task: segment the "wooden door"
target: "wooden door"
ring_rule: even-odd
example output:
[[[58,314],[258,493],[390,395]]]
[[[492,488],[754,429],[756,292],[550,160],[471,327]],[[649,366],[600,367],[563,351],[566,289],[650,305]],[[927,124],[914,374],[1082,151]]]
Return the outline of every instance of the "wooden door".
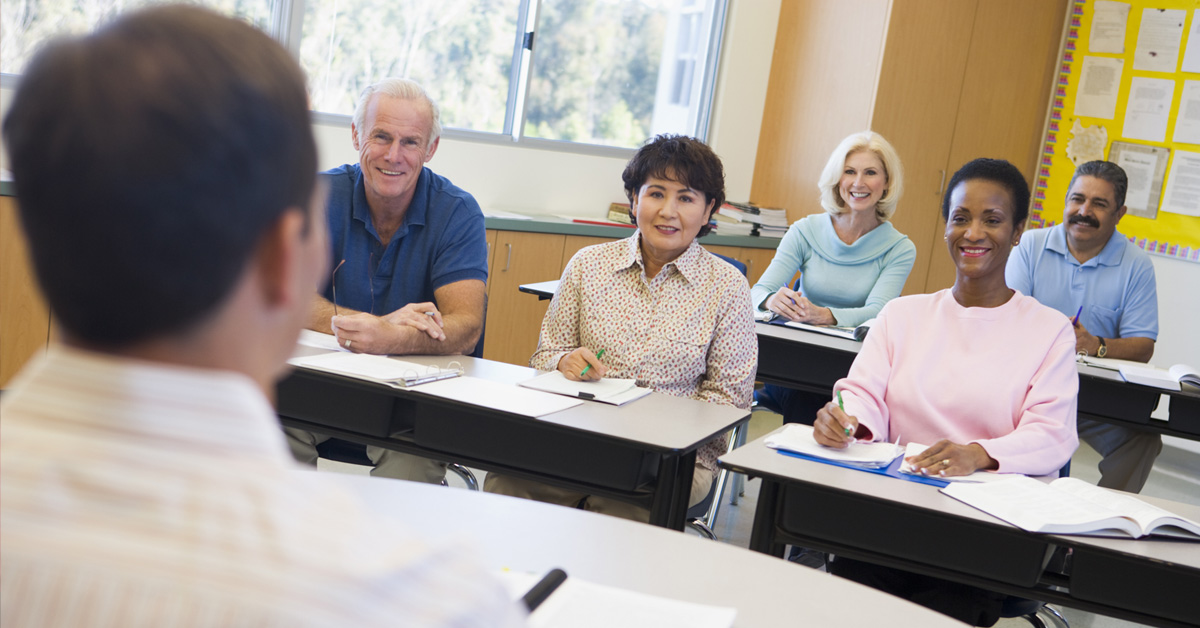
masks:
[[[894,146],[900,158],[904,173],[904,190],[892,222],[896,229],[910,238],[916,247],[917,257],[902,294],[923,293],[931,255],[932,233],[940,214],[941,186],[948,175],[946,169],[959,108],[959,101],[976,12],[976,0],[908,0],[893,4],[871,126]]]
[[[1068,5],[1068,0],[980,0],[975,20],[947,171],[952,172],[971,159],[982,157],[1007,159],[1019,168],[1033,189],[1038,158]],[[931,226],[931,263],[925,285],[926,293],[954,285],[955,270],[942,239],[944,224],[939,213],[937,222]]]

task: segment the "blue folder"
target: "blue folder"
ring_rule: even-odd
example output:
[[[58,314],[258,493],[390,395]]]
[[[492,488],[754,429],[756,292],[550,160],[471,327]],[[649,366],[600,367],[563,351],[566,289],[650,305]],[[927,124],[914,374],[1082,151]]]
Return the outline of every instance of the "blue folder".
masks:
[[[908,474],[899,472],[900,467],[903,462],[903,456],[899,456],[884,468],[869,468],[852,463],[830,460],[786,450],[775,450],[781,454],[830,465],[852,469],[869,473],[883,475],[907,481],[927,484],[939,487],[944,487],[948,485],[948,481],[931,477]]]

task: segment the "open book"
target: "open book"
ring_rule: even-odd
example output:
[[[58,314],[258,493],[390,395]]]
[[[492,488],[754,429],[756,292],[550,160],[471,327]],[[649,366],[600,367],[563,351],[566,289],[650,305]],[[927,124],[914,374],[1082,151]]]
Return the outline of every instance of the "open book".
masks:
[[[940,489],[944,493],[1027,531],[1067,535],[1071,534],[1138,538],[1147,535],[1161,535],[1200,541],[1200,524],[1147,503],[1130,495],[1097,487],[1076,478],[1060,478],[1048,484],[1026,477],[1016,477],[1004,481],[980,484],[954,483]]]
[[[905,451],[894,443],[880,442],[856,442],[843,449],[828,447],[818,444],[812,435],[812,426],[796,423],[788,423],[781,430],[767,436],[763,443],[768,447],[861,467],[877,469],[886,467]]]
[[[343,352],[336,352],[308,356],[294,357],[288,361],[292,366],[333,373],[401,388],[414,386],[425,383],[460,376],[463,371],[459,368],[448,368],[444,369],[395,359],[384,356]]]
[[[1177,391],[1181,389],[1181,383],[1187,383],[1193,386],[1200,386],[1200,369],[1183,364],[1177,364],[1166,370],[1145,364],[1137,365],[1121,365],[1118,370],[1124,380],[1131,383]]]
[[[635,379],[604,378],[596,381],[573,381],[566,379],[560,371],[551,371],[525,381],[519,382],[520,386],[557,394],[616,405],[623,405],[650,394],[651,388],[637,387]]]

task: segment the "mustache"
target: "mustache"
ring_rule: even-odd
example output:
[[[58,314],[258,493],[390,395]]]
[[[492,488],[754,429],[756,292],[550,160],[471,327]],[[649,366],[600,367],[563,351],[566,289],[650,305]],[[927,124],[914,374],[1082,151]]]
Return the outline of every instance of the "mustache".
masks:
[[[1100,225],[1097,219],[1089,216],[1080,215],[1076,215],[1071,217],[1068,221],[1069,224],[1082,224],[1091,226],[1098,229]]]

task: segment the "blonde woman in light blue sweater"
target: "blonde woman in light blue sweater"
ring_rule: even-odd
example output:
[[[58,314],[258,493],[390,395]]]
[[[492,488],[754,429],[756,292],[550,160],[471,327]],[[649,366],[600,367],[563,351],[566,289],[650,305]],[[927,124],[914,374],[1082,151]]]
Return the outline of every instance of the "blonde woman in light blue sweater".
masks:
[[[824,213],[807,216],[792,225],[782,240],[772,262],[750,293],[757,310],[769,310],[784,319],[818,325],[857,326],[875,316],[886,302],[899,295],[916,259],[915,245],[889,223],[903,190],[903,175],[900,160],[893,147],[878,133],[864,131],[845,138],[834,150],[818,182]],[[759,400],[782,410],[785,422],[813,423],[817,410],[830,400],[828,396],[768,385]],[[788,285],[797,270],[801,272],[799,292]]]

